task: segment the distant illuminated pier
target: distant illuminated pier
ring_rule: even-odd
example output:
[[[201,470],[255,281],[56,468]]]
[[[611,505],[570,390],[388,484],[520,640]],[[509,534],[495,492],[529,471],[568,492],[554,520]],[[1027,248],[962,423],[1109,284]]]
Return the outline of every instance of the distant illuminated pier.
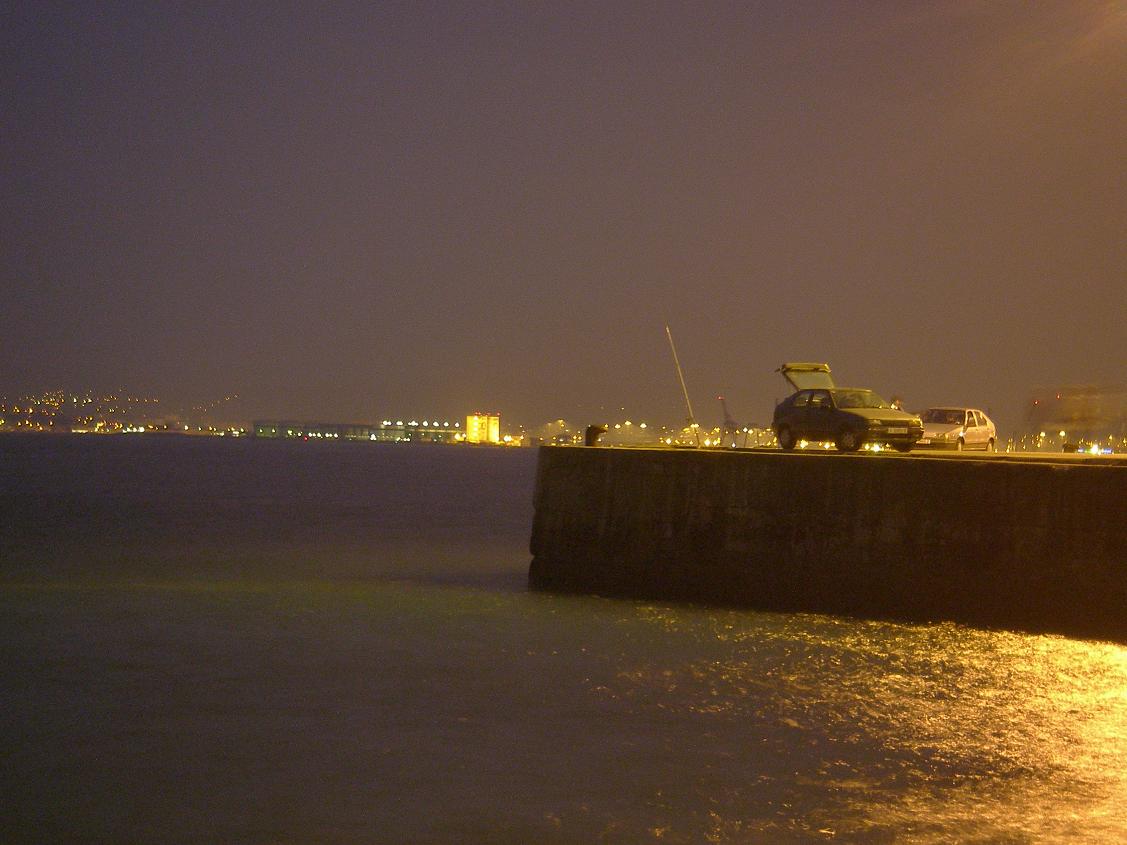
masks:
[[[335,423],[286,420],[258,420],[253,423],[253,436],[261,439],[343,441],[446,443],[454,443],[463,439],[463,431],[460,422],[447,420],[411,419],[407,420],[385,420],[378,424],[356,423]]]

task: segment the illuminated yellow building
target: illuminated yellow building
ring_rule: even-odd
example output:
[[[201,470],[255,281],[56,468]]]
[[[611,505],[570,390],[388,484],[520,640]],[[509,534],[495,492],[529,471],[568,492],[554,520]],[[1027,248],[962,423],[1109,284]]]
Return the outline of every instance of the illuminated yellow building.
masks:
[[[476,412],[466,417],[465,437],[467,443],[500,443],[500,439],[499,413],[484,413]]]

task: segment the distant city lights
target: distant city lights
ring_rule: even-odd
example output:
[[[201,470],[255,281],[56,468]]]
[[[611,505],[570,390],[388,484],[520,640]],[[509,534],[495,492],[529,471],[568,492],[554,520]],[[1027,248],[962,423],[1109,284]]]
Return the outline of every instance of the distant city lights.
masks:
[[[109,393],[55,390],[0,400],[0,432],[104,434],[176,434],[194,436],[252,437],[322,442],[438,443],[503,446],[584,445],[589,424],[605,429],[595,444],[610,447],[666,446],[717,449],[752,449],[777,448],[774,433],[766,427],[732,425],[704,428],[694,420],[674,429],[625,414],[618,420],[586,420],[573,424],[561,417],[530,430],[519,427],[504,431],[500,413],[475,411],[457,422],[431,414],[381,418],[379,423],[350,424],[286,420],[259,420],[250,425],[213,422],[206,417],[219,407],[227,415],[238,394],[176,410],[160,400],[123,391]],[[1027,433],[1013,434],[998,451],[1063,453],[1097,456],[1127,452],[1127,392],[1120,388],[1085,388],[1043,394],[1028,403]],[[831,442],[800,441],[798,449],[821,451],[834,448]],[[866,447],[870,452],[883,450],[882,444]]]

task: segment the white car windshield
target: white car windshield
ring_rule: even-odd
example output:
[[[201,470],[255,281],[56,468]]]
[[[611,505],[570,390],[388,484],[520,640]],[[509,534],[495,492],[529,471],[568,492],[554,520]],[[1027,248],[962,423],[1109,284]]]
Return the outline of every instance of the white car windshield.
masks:
[[[869,408],[888,409],[892,407],[886,400],[869,390],[837,390],[833,392],[835,401],[838,408]]]
[[[950,425],[962,425],[964,421],[964,410],[940,409],[930,409],[920,416],[924,423],[930,423]]]

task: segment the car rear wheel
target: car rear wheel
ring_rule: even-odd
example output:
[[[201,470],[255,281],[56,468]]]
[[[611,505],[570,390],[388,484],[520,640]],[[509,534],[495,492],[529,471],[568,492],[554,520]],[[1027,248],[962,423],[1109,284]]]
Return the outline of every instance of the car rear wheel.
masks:
[[[793,433],[789,427],[785,426],[779,428],[777,436],[778,443],[781,448],[788,451],[794,449],[796,443],[796,439]]]
[[[856,451],[862,446],[862,437],[858,432],[852,429],[844,429],[838,433],[835,443],[838,450],[844,452],[851,452]]]
[[[989,439],[986,446],[986,450],[989,454],[995,452],[996,448],[996,444],[994,439]]]
[[[915,444],[909,443],[898,443],[894,444],[894,448],[899,452],[904,453],[910,452]]]

